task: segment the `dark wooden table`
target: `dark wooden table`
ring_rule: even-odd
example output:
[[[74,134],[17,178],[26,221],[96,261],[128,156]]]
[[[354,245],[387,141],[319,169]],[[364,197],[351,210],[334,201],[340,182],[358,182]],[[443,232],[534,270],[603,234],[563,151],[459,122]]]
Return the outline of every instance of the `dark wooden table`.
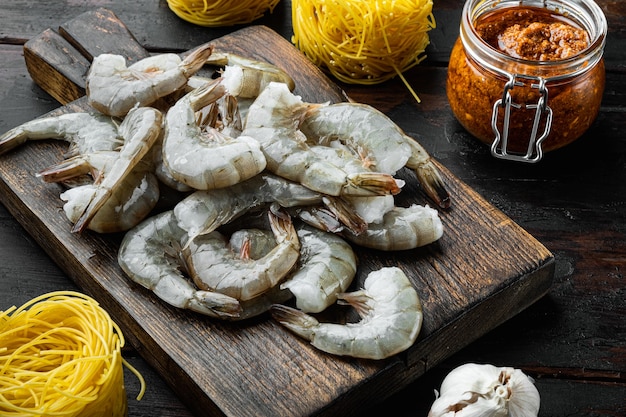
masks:
[[[467,134],[453,117],[444,94],[448,54],[457,35],[462,0],[440,0],[433,7],[438,27],[432,31],[427,61],[405,75],[423,101],[417,104],[399,79],[374,87],[340,85],[355,100],[376,106],[425,146],[432,156],[545,245],[556,257],[556,273],[550,293],[526,310],[452,356],[405,389],[383,401],[367,415],[425,416],[446,373],[456,366],[470,361],[519,368],[534,378],[541,396],[541,416],[626,416],[626,181],[626,2],[619,0],[599,0],[610,24],[606,50],[607,83],[600,113],[593,127],[582,138],[562,150],[547,154],[541,163],[533,165],[499,161],[490,156],[489,149]],[[183,52],[237,28],[207,29],[187,24],[170,12],[165,1],[52,2],[0,0],[0,133],[57,108],[59,104],[30,79],[23,58],[23,44],[49,27],[53,28],[86,11],[102,6],[114,11],[147,50]],[[32,238],[15,218],[0,204],[0,311],[49,291],[78,288]],[[192,415],[159,376],[132,348],[126,348],[124,355],[147,379],[147,392],[142,402],[133,400],[140,386],[133,375],[126,371],[130,416],[181,416]],[[291,2],[282,0],[272,15],[254,23],[266,24],[289,40],[291,35]]]

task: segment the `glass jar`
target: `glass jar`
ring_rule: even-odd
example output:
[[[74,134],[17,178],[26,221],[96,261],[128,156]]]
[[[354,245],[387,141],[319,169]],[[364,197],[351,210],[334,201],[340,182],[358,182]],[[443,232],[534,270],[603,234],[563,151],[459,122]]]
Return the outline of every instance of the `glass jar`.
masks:
[[[528,162],[538,162],[545,152],[560,148],[579,138],[592,124],[598,113],[605,85],[605,75],[603,54],[607,29],[606,19],[602,11],[593,0],[467,0],[462,13],[459,36],[451,52],[446,87],[449,104],[456,117],[466,130],[481,141],[491,146],[491,153],[498,158]],[[498,25],[509,26],[518,19],[542,19],[566,24],[587,33],[587,47],[566,58],[544,59],[502,51],[480,36],[498,30]],[[524,31],[511,37],[520,49],[535,49],[541,44]]]

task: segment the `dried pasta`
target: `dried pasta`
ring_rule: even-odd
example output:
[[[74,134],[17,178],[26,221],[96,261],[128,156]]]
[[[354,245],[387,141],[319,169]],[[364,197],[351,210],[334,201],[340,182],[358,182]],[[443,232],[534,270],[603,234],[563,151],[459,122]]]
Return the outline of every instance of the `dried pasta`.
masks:
[[[142,387],[137,399],[141,399],[145,389],[145,382],[139,373],[121,357],[121,348],[124,344],[123,336],[119,328],[97,302],[85,295],[70,291],[58,291],[37,297],[18,308],[14,307],[0,313],[0,415],[5,417],[20,416],[98,416],[121,417],[127,415],[127,400],[123,380],[123,363],[140,379]]]
[[[313,63],[327,70],[340,81],[355,84],[377,84],[396,76],[400,77],[418,101],[417,96],[408,84],[402,73],[421,62],[425,57],[424,52],[429,42],[428,31],[435,27],[435,20],[432,14],[432,0],[293,0],[292,5],[293,36],[292,41]]]
[[[185,20],[194,24],[207,27],[231,26],[232,25],[249,23],[263,16],[264,13],[268,11],[272,12],[280,0],[217,0],[213,1],[205,0],[168,0],[167,2],[169,7],[176,15]]]

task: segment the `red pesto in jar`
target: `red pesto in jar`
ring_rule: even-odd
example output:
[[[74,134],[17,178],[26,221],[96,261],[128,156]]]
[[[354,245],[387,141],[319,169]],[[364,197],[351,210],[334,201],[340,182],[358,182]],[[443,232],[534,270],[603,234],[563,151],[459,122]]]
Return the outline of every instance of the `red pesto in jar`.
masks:
[[[517,6],[494,10],[479,17],[474,26],[478,36],[495,50],[510,57],[522,59],[526,65],[535,61],[547,61],[558,62],[584,51],[589,45],[589,36],[585,30],[566,17],[542,8]],[[459,37],[451,52],[447,83],[447,93],[450,106],[460,123],[473,135],[489,145],[495,140],[491,122],[494,103],[502,97],[507,78],[482,68],[468,56]],[[552,74],[541,73],[547,79],[548,99],[547,104],[552,108],[553,116],[550,133],[543,143],[544,152],[557,149],[579,138],[590,126],[597,116],[604,88],[605,76],[603,59],[594,68],[580,75],[550,82],[549,77],[559,75],[558,69]],[[511,112],[508,145],[509,151],[521,153],[526,152],[535,113],[535,109],[526,109],[522,107]],[[510,90],[514,104],[537,104],[540,96],[538,89],[525,85],[515,87]],[[518,73],[514,59],[507,64],[506,72]],[[498,125],[501,129],[504,111],[500,111]],[[545,123],[541,123],[539,131],[543,131]],[[535,76],[540,75],[526,72],[525,75]]]

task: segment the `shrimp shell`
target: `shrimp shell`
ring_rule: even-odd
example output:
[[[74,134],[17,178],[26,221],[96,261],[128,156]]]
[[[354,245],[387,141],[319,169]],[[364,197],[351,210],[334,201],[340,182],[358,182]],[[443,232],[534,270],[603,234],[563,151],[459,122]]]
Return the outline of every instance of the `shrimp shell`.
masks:
[[[443,226],[437,210],[429,207],[414,204],[409,207],[395,207],[383,215],[383,221],[379,223],[370,223],[365,231],[357,235],[348,229],[342,231],[343,236],[351,242],[361,246],[384,251],[392,251],[414,249],[437,241],[443,234]]]
[[[365,104],[348,102],[315,107],[307,111],[300,125],[300,129],[313,144],[330,146],[331,142],[337,141],[375,171],[388,173],[393,175],[406,164],[410,154],[410,149],[402,131],[388,116],[371,106]]]
[[[420,301],[416,291],[403,271],[396,267],[387,267],[370,273],[365,280],[363,289],[354,292],[338,294],[338,298],[353,306],[362,319],[355,323],[340,324],[319,322],[316,318],[297,309],[283,305],[275,304],[270,310],[273,317],[288,329],[303,338],[310,341],[313,346],[328,353],[368,359],[384,359],[408,349],[415,341],[421,329],[423,315]]]
[[[206,190],[227,187],[246,180],[262,172],[266,166],[265,156],[261,151],[259,142],[252,137],[241,135],[233,139],[210,127],[204,131],[196,121],[196,112],[221,97],[224,93],[215,90],[216,83],[209,83],[189,93],[179,100],[167,113],[165,119],[165,130],[162,147],[162,160],[173,178],[197,190]]]
[[[290,217],[284,213],[275,214],[269,210],[268,215],[277,244],[269,253],[259,259],[243,259],[228,247],[225,237],[217,231],[197,237],[187,246],[184,253],[189,272],[197,286],[201,289],[219,292],[242,301],[249,300],[266,292],[283,280],[295,265],[299,257],[300,243]]]
[[[159,99],[168,95],[185,86],[189,78],[201,68],[212,53],[213,47],[208,43],[196,49],[183,60],[177,55],[172,53],[154,55],[143,59],[127,67],[125,58],[121,55],[109,54],[102,54],[94,57],[86,78],[86,92],[89,104],[97,110],[106,115],[123,117],[135,106],[149,106],[153,104]]]
[[[89,153],[114,150],[123,144],[123,140],[118,133],[118,126],[120,121],[114,118],[96,113],[77,112],[75,113],[68,113],[56,116],[43,117],[29,121],[6,132],[0,136],[0,154],[3,154],[23,144],[29,140],[60,139],[70,143],[70,147],[67,155],[72,156]]]
[[[154,292],[155,295],[172,306],[193,311],[213,317],[231,319],[238,317],[241,311],[241,306],[237,300],[220,293],[199,290],[183,273],[185,266],[180,257],[181,247],[185,244],[188,237],[184,230],[179,228],[172,211],[166,211],[145,220],[125,234],[118,252],[118,262],[121,268],[131,280]]]
[[[207,191],[197,191],[191,194],[177,204],[174,208],[174,212],[181,228],[188,232],[190,236],[194,237],[201,234],[209,233],[221,226],[240,216],[251,209],[265,204],[277,202],[283,207],[305,206],[321,204],[323,196],[305,187],[269,173],[264,172],[250,179],[230,187]]]
[[[248,135],[258,140],[267,161],[267,169],[275,174],[299,183],[316,191],[335,196],[344,195],[378,195],[397,194],[400,190],[400,185],[391,175],[379,172],[366,172],[348,173],[343,168],[328,161],[311,150],[298,126],[307,111],[320,104],[303,103],[299,96],[295,96],[288,88],[286,84],[272,82],[261,93],[249,108],[244,125],[243,135]]]
[[[356,255],[349,244],[339,236],[304,225],[298,225],[296,229],[301,245],[300,258],[296,269],[280,287],[282,289],[288,289],[294,296],[296,300],[296,307],[302,311],[313,313],[321,312],[337,301],[337,295],[345,291],[352,282],[356,273],[357,265]]]

